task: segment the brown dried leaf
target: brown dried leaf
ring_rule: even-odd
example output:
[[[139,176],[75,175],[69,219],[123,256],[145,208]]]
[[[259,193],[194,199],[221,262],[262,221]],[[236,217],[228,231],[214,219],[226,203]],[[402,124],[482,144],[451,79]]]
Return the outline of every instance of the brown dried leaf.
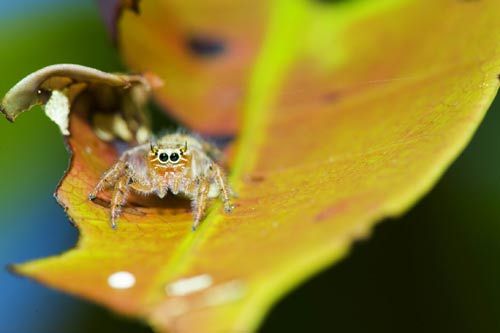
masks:
[[[59,64],[43,68],[29,75],[19,82],[7,93],[2,102],[1,111],[10,121],[14,121],[18,115],[36,105],[45,105],[45,112],[60,128],[63,135],[69,135],[68,126],[68,120],[70,108],[73,103],[87,103],[87,109],[91,110],[89,116],[96,132],[101,139],[108,141],[118,138],[128,142],[144,142],[150,137],[150,125],[149,116],[145,107],[152,85],[144,76],[106,73],[93,68],[71,64]]]

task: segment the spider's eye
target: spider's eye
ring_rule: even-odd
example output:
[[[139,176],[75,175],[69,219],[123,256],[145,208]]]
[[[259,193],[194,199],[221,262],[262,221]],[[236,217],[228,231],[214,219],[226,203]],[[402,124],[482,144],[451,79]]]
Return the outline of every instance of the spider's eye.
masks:
[[[174,152],[175,153],[171,153],[170,156],[170,161],[175,163],[176,162],[179,160],[179,154]]]
[[[159,160],[162,162],[167,162],[169,158],[168,154],[166,153],[160,153],[159,156]]]

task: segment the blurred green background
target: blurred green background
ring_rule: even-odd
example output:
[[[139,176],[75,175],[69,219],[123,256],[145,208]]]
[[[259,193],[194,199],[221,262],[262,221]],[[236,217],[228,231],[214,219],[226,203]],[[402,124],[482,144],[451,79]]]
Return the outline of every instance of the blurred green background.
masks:
[[[312,279],[290,294],[275,307],[263,325],[261,332],[444,332],[496,332],[500,331],[500,192],[500,113],[500,100],[497,99],[470,145],[431,192],[403,218],[387,221],[377,227],[369,240],[356,244],[349,258]],[[4,266],[62,252],[75,244],[77,233],[51,195],[67,166],[68,157],[57,129],[39,110],[22,115],[14,125],[0,118],[0,212],[0,261]],[[70,1],[56,0],[27,0],[15,2],[0,0],[0,96],[25,75],[46,65],[65,62],[82,64],[108,71],[122,70],[118,55],[108,39],[95,4],[89,0]],[[147,327],[137,322],[116,316],[99,307],[43,287],[29,280],[14,276],[4,269],[0,273],[0,332],[35,332],[39,333],[68,332],[151,332]]]

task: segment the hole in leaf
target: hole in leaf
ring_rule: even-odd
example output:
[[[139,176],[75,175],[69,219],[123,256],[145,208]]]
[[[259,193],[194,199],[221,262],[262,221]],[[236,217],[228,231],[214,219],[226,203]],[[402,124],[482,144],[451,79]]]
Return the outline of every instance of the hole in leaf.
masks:
[[[199,36],[191,36],[188,40],[188,45],[187,43],[189,49],[194,55],[207,58],[212,58],[221,55],[225,51],[226,47],[222,41],[212,37],[207,36],[203,36],[197,35]]]

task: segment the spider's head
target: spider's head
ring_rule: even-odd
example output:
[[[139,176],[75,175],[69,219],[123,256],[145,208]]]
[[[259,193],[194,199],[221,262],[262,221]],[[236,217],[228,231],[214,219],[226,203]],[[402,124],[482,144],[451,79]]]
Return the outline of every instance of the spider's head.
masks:
[[[191,160],[187,144],[187,142],[180,145],[178,144],[172,144],[160,145],[152,141],[149,156],[150,164],[157,173],[163,175],[167,172],[178,172],[189,166]]]

